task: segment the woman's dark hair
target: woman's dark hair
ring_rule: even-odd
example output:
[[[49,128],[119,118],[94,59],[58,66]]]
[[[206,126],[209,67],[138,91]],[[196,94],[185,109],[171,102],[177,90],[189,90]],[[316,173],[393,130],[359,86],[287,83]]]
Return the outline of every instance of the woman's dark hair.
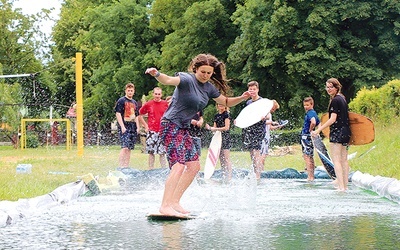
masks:
[[[218,61],[218,59],[214,56],[210,54],[200,54],[195,57],[192,60],[189,65],[188,70],[190,72],[196,73],[197,69],[200,67],[205,65],[210,66],[214,68],[214,72],[211,77],[210,81],[219,89],[221,93],[225,95],[229,92],[230,88],[228,84],[228,80],[226,78],[226,71],[225,64],[222,62]]]

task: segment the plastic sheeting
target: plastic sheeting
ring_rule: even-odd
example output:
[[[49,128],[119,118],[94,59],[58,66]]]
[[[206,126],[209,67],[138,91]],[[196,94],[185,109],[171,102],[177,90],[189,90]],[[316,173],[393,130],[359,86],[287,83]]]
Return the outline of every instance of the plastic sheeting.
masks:
[[[373,176],[369,174],[365,174],[357,170],[352,176],[351,180],[354,185],[364,189],[376,192],[379,196],[384,197],[400,204],[400,181],[394,178],[385,177],[379,176]]]
[[[67,184],[59,187],[50,193],[45,195],[40,196],[28,199],[20,199],[14,202],[10,201],[0,201],[0,228],[11,224],[19,220],[34,214],[34,213],[48,209],[61,204],[65,204],[75,199],[84,194],[87,190],[84,181],[78,181],[76,182]]]
[[[30,216],[38,212],[71,202],[80,196],[87,195],[94,195],[123,186],[141,188],[150,182],[154,184],[154,180],[162,184],[170,173],[168,168],[147,170],[127,169],[118,169],[121,171],[111,171],[103,182],[91,174],[83,176],[81,180],[61,186],[48,194],[28,199],[21,199],[15,202],[9,201],[0,201],[0,228],[9,225],[19,220]],[[350,180],[355,186],[376,192],[380,196],[385,197],[400,204],[400,181],[396,179],[378,176],[374,176],[356,171],[350,175]],[[282,170],[263,171],[260,178],[291,179],[306,179],[308,175],[304,172],[300,172],[291,168],[287,168]],[[233,178],[244,178],[249,175],[252,171],[248,169],[233,169]],[[315,171],[315,179],[330,179],[323,167],[317,167]],[[214,179],[221,179],[223,174],[221,170],[217,170],[212,177]],[[203,178],[203,173],[199,172],[199,178]]]
[[[118,168],[117,170],[121,171],[127,177],[126,181],[128,186],[134,180],[139,180],[142,182],[147,181],[145,180],[152,181],[159,180],[164,181],[167,177],[169,173],[169,168],[161,168],[149,170],[141,170],[129,168]],[[261,174],[261,178],[282,179],[307,179],[307,172],[300,172],[295,169],[291,168],[284,168],[286,169],[279,170],[263,171]],[[251,173],[251,170],[247,169],[234,168],[232,171],[232,178],[243,178],[247,176]],[[321,165],[315,169],[314,174],[316,179],[330,179],[330,178],[325,169]],[[221,179],[223,176],[223,171],[219,169],[214,172],[211,178],[216,179]],[[203,178],[205,173],[199,172],[198,178]],[[137,181],[134,182],[137,183]]]

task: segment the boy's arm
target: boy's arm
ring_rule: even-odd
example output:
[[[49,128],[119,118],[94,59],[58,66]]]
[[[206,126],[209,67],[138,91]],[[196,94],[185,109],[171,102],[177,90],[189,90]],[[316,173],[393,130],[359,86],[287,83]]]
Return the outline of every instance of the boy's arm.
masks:
[[[310,125],[309,132],[311,133],[314,129],[316,125],[316,121],[315,117],[312,117],[310,120]]]
[[[139,123],[140,124],[143,126],[146,132],[147,133],[149,129],[148,126],[148,125],[145,120],[144,121],[143,115],[139,115],[138,117]],[[140,129],[140,126],[139,127]]]

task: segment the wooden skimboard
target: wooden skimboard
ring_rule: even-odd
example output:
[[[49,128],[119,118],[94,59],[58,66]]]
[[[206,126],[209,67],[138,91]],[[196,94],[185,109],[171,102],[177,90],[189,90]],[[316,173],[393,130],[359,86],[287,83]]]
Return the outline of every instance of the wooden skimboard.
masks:
[[[349,112],[350,129],[352,134],[350,140],[349,145],[364,145],[373,142],[375,137],[374,124],[371,119],[367,117],[353,112]],[[324,113],[321,118],[321,124],[325,123],[329,118],[329,113]],[[322,131],[322,132],[325,137],[329,138],[329,126]]]
[[[336,177],[334,169],[334,165],[328,153],[327,149],[322,140],[320,136],[315,137],[311,136],[314,147],[314,148],[317,152],[320,159],[324,167],[328,174],[332,179],[336,179]]]
[[[147,214],[146,216],[148,220],[157,221],[171,221],[188,220],[194,219],[197,217],[192,215],[175,216],[171,216],[158,213],[149,213],[151,214]]]
[[[266,98],[262,98],[246,106],[239,114],[235,120],[235,125],[240,128],[246,128],[260,121],[262,117],[265,117],[271,110],[273,106],[273,101]]]
[[[222,135],[220,131],[216,131],[213,136],[211,141],[210,144],[207,155],[204,170],[204,179],[210,179],[213,174],[214,173],[217,162],[218,161],[221,148],[222,140]]]

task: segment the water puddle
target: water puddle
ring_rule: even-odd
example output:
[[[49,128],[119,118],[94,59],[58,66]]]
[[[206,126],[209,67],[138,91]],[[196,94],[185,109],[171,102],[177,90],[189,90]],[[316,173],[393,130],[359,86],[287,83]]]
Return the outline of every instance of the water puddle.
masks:
[[[8,226],[0,229],[0,249],[193,249],[396,249],[400,244],[400,205],[372,193],[351,185],[347,193],[336,192],[328,180],[319,180],[311,184],[302,179],[263,179],[257,184],[253,178],[247,178],[237,179],[228,184],[213,182],[194,181],[181,200],[184,207],[198,215],[197,219],[187,221],[161,222],[147,221],[146,214],[157,210],[163,194],[164,181],[151,181],[132,183],[121,189],[92,197],[80,197],[70,203],[39,211]]]

